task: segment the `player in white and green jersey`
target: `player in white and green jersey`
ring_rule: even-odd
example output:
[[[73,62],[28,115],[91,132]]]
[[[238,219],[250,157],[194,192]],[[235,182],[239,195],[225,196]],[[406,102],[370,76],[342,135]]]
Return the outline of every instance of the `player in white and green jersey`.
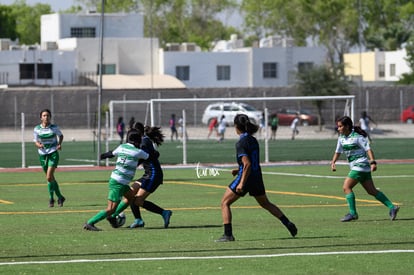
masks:
[[[92,231],[100,231],[100,229],[94,226],[96,223],[106,218],[111,218],[111,214],[114,213],[118,205],[123,197],[127,198],[129,202],[134,203],[135,201],[135,194],[130,187],[129,184],[133,179],[140,159],[149,159],[149,154],[139,148],[142,134],[138,130],[132,129],[127,134],[127,143],[119,145],[114,151],[110,151],[101,155],[101,159],[117,156],[115,169],[112,171],[109,182],[108,204],[106,209],[99,212],[87,221],[82,228]]]
[[[349,208],[349,213],[344,216],[341,220],[343,222],[347,222],[358,219],[358,215],[356,210],[355,195],[353,191],[353,188],[359,181],[369,195],[373,196],[379,201],[389,208],[390,219],[395,220],[400,207],[398,205],[394,205],[385,195],[375,187],[371,174],[371,172],[376,171],[377,167],[377,162],[375,161],[374,154],[369,143],[366,132],[362,130],[359,126],[354,126],[351,118],[344,116],[336,121],[339,134],[337,145],[331,164],[332,171],[336,171],[336,162],[343,152],[346,156],[351,170],[344,181],[343,188]]]
[[[62,143],[64,138],[62,133],[57,125],[51,123],[51,113],[49,109],[45,109],[40,112],[41,123],[34,128],[34,139],[35,145],[38,149],[39,159],[44,172],[46,173],[46,179],[48,183],[49,199],[49,207],[53,207],[55,202],[54,197],[54,193],[58,198],[58,204],[61,208],[66,198],[61,194],[59,186],[54,175],[55,170],[58,166],[59,160],[59,155],[58,150],[61,150]]]

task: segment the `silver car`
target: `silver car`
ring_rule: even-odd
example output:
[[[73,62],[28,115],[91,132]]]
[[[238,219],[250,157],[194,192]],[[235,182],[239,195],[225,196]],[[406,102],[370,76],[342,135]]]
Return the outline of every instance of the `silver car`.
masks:
[[[208,105],[205,110],[203,114],[202,121],[203,124],[209,125],[212,119],[216,117],[219,121],[222,115],[224,115],[229,125],[233,125],[234,117],[238,114],[244,114],[248,116],[251,122],[258,125],[262,117],[262,112],[257,110],[257,109],[250,105],[245,103],[227,102],[223,102],[219,103],[216,103]]]

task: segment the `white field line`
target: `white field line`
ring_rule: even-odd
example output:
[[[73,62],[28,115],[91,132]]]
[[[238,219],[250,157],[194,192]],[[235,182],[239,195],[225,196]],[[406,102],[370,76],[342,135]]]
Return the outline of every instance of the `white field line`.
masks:
[[[143,261],[155,261],[178,260],[200,260],[223,259],[235,259],[258,258],[290,257],[299,256],[318,256],[341,255],[355,255],[378,254],[406,253],[414,253],[414,250],[381,250],[377,251],[343,251],[321,252],[297,253],[268,254],[256,255],[237,255],[219,256],[215,256],[185,257],[162,257],[140,258],[129,258],[107,259],[89,259],[67,260],[57,261],[53,260],[49,261],[37,261],[15,262],[0,262],[0,266],[8,265],[51,264],[83,263],[104,262],[120,262]]]

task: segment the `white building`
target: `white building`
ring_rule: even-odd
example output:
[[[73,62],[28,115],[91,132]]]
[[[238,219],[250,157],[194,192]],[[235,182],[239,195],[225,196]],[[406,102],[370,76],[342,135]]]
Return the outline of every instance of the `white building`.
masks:
[[[294,83],[296,73],[311,66],[325,63],[326,51],[319,47],[296,47],[291,40],[275,37],[267,38],[260,43],[262,47],[244,48],[242,41],[233,36],[227,41],[220,41],[213,52],[202,52],[194,43],[170,44],[167,51],[159,50],[158,39],[143,38],[143,15],[135,14],[105,14],[104,25],[103,88],[167,88],[200,87],[259,87],[286,86]],[[56,13],[41,16],[41,45],[29,50],[24,48],[0,51],[0,84],[17,85],[84,85],[92,81],[96,83],[100,60],[99,48],[100,28],[100,14],[61,14]]]

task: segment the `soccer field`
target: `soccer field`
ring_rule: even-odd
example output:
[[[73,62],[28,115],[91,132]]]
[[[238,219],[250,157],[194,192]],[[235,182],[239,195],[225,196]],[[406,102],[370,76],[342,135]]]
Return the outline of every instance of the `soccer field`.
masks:
[[[169,229],[164,229],[162,217],[142,210],[146,228],[134,229],[123,228],[113,229],[105,220],[97,224],[103,232],[83,231],[82,226],[86,220],[106,206],[107,186],[110,170],[99,171],[62,169],[57,171],[56,176],[67,199],[63,208],[48,208],[47,189],[42,172],[0,172],[0,222],[1,226],[0,251],[0,274],[166,274],[408,274],[412,273],[410,261],[414,256],[413,218],[414,164],[404,164],[380,164],[377,172],[373,173],[376,186],[401,207],[397,220],[390,221],[387,208],[365,193],[361,185],[355,188],[359,220],[343,224],[338,220],[348,211],[342,191],[342,182],[348,171],[348,166],[340,165],[336,173],[331,172],[328,165],[274,165],[264,167],[264,180],[270,200],[278,205],[297,226],[299,230],[297,237],[293,239],[281,223],[259,207],[253,198],[247,196],[233,205],[233,228],[236,241],[229,243],[217,243],[213,241],[224,233],[221,222],[220,200],[225,188],[232,179],[229,169],[206,165],[198,168],[165,168],[165,183],[148,199],[173,212]],[[132,215],[128,209],[126,226],[132,222]],[[137,176],[143,172],[139,168]]]

